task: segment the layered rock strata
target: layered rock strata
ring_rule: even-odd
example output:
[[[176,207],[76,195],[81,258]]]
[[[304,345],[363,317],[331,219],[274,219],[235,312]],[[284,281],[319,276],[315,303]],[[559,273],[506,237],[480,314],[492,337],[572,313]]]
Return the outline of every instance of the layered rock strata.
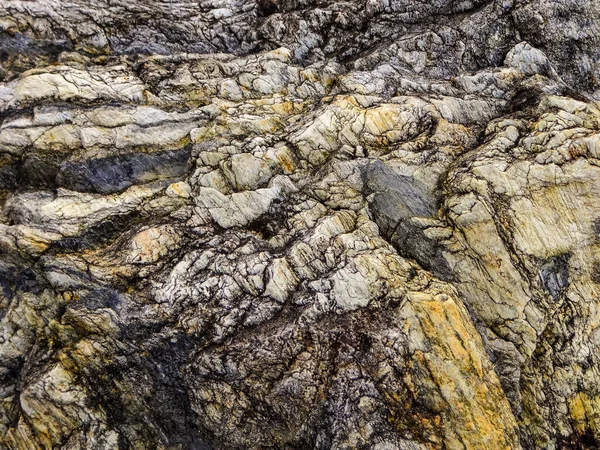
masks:
[[[0,3],[0,379],[0,447],[11,449],[238,449],[259,448],[378,449],[593,449],[600,443],[600,107],[599,62],[600,8],[595,1],[527,0],[321,2],[316,0],[71,2],[5,0]]]

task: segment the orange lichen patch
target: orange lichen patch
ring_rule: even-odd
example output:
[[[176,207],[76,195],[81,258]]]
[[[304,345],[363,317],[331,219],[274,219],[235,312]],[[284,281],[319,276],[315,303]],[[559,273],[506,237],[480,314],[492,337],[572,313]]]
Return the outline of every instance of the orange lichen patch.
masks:
[[[437,411],[446,424],[444,428],[444,439],[448,448],[490,449],[511,449],[518,448],[518,441],[516,435],[516,422],[496,376],[487,358],[478,334],[462,307],[453,299],[444,294],[434,297],[423,295],[411,296],[411,304],[414,309],[416,322],[412,324],[425,339],[427,349],[415,351],[413,358],[417,367],[428,372],[431,376],[417,381],[428,395],[426,401],[432,411]]]
[[[306,81],[317,82],[321,79],[320,78],[319,72],[316,71],[311,69],[307,69],[305,70],[301,70],[299,74],[302,81]]]
[[[189,198],[191,194],[191,189],[188,183],[184,182],[177,182],[170,185],[169,186],[166,191],[167,195],[184,198]]]
[[[289,115],[297,113],[302,111],[303,107],[302,103],[296,103],[289,101],[284,101],[282,102],[276,102],[271,105],[270,109],[277,114],[284,115]]]
[[[132,249],[129,259],[131,262],[144,263],[154,262],[164,256],[180,242],[180,238],[171,226],[163,226],[157,227],[149,228],[137,234],[134,238],[131,245]]]
[[[291,158],[288,154],[283,152],[279,152],[276,156],[279,163],[286,174],[293,173],[295,169],[295,167],[294,163]]]
[[[393,129],[398,121],[398,106],[383,106],[366,111],[365,118],[365,126],[373,135],[380,135],[385,131]]]

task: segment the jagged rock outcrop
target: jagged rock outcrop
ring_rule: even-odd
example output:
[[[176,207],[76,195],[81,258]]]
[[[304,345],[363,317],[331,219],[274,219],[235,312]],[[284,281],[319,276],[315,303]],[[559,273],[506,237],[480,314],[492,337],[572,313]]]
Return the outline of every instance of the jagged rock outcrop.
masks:
[[[600,114],[599,58],[600,8],[595,1],[298,1],[62,2],[0,1],[0,445],[3,449],[226,449],[233,448],[514,449],[591,449],[600,446]]]

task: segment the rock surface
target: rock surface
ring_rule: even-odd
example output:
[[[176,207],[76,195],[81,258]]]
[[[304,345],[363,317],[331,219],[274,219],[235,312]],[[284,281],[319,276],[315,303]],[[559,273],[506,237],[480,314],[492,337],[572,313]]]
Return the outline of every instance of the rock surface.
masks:
[[[600,4],[593,0],[382,0],[323,2],[318,0],[106,1],[3,0],[0,11],[0,449],[232,449],[287,448],[406,450],[445,449],[592,449],[600,446],[600,103]]]

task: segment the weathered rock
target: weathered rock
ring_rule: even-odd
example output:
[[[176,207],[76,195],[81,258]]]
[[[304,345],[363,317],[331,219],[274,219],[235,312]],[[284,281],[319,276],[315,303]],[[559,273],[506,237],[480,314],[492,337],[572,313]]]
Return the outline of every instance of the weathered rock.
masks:
[[[377,449],[590,449],[600,447],[600,204],[599,7],[594,1],[534,0],[321,2],[312,0],[133,2],[0,1],[0,304],[0,448],[18,449],[372,448]]]

